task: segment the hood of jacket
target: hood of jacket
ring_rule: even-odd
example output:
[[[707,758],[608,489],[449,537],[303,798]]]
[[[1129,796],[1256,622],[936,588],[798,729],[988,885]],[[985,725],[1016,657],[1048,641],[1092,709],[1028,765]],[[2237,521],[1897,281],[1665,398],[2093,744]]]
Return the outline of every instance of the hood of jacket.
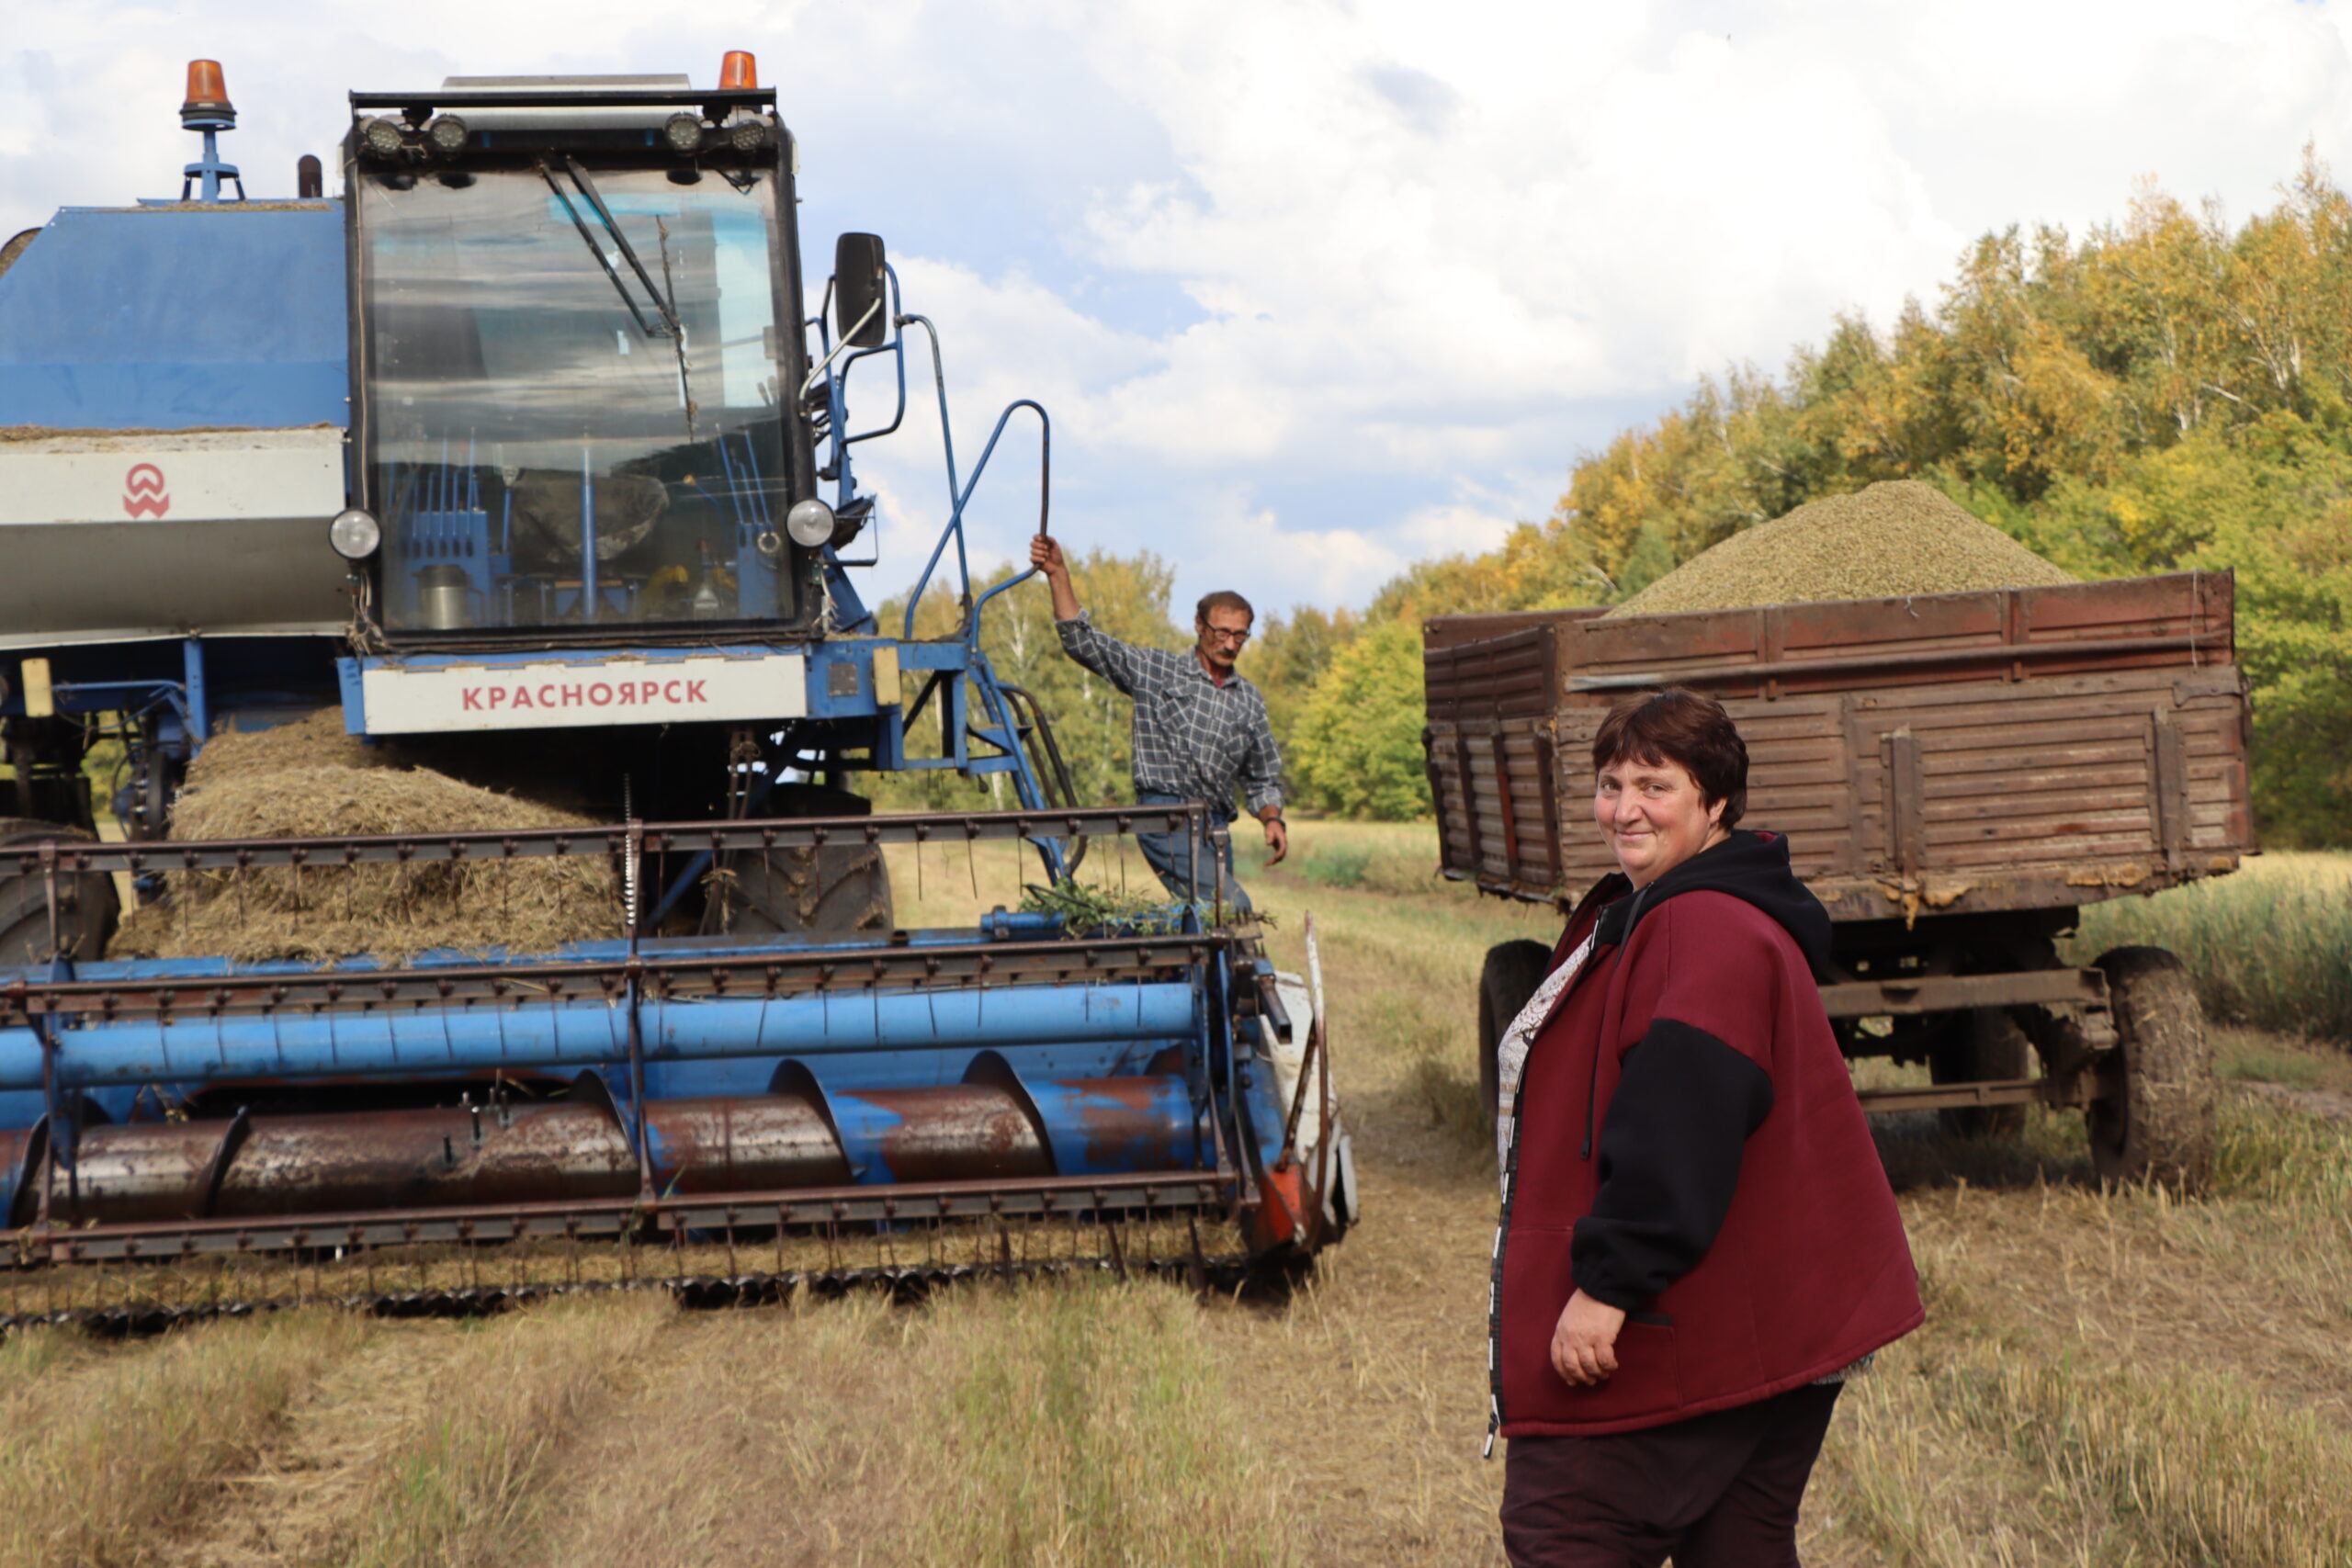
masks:
[[[1647,887],[1618,898],[1601,913],[1596,935],[1599,945],[1623,944],[1645,915],[1679,895],[1700,891],[1724,892],[1758,908],[1787,931],[1802,952],[1817,980],[1828,977],[1833,927],[1826,908],[1792,874],[1788,839],[1777,833],[1734,829],[1725,840],[1675,867]],[[1608,882],[1626,886],[1621,876]]]

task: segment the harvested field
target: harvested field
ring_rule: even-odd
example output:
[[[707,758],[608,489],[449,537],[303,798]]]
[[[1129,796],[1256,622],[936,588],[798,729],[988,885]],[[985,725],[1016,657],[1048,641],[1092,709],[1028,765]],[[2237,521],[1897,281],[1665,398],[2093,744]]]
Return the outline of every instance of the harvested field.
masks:
[[[0,1566],[75,1563],[104,1565],[148,1562],[199,1507],[217,1505],[224,1480],[276,1442],[292,1403],[325,1367],[366,1335],[366,1325],[344,1314],[316,1313],[284,1316],[264,1325],[217,1325],[156,1342],[72,1356],[32,1375],[14,1367],[0,1402],[9,1445],[9,1464],[0,1468]]]
[[[621,913],[613,868],[603,858],[582,856],[492,863],[336,866],[169,874],[167,900],[141,908],[125,920],[108,950],[111,958],[225,955],[239,961],[335,958],[368,953],[391,961],[431,948],[483,949],[501,945],[545,952],[572,942],[620,935]],[[339,710],[324,710],[306,719],[266,730],[216,736],[198,757],[173,814],[173,834],[180,840],[322,836],[588,825],[592,818],[456,779],[345,735]]]
[[[1723,540],[1606,613],[1613,616],[1668,614],[1779,604],[1923,594],[2074,582],[2076,579],[1971,514],[1924,481],[1898,480],[1875,483],[1858,492],[1823,498]]]
[[[1280,918],[1272,939],[1287,964],[1299,958],[1299,914],[1312,908],[1322,929],[1339,1085],[1357,1137],[1366,1221],[1289,1297],[1193,1303],[1179,1288],[1111,1282],[967,1288],[911,1309],[868,1298],[697,1315],[618,1293],[474,1325],[348,1320],[356,1344],[326,1361],[299,1359],[257,1442],[203,1470],[176,1509],[138,1509],[100,1561],[175,1564],[524,1562],[1469,1564],[1500,1562],[1493,1521],[1503,1467],[1481,1461],[1485,1265],[1495,1210],[1487,1137],[1469,1104],[1470,986],[1487,944],[1548,932],[1549,919],[1435,882],[1431,830],[1299,823],[1292,864],[1266,876],[1245,848],[1242,876]],[[1881,1130],[1929,1294],[1930,1322],[1847,1392],[1807,1509],[1805,1560],[1815,1567],[2336,1568],[2352,1560],[2352,1129],[2240,1088],[2225,1104],[2219,1190],[2190,1203],[2159,1191],[2101,1191],[2091,1180],[2078,1118],[2038,1113],[2019,1143],[1951,1144],[1922,1116]],[[19,1449],[182,1340],[113,1346],[41,1333],[0,1346],[0,1412]],[[892,850],[899,901],[909,918],[942,924],[1016,897],[1023,866],[1002,846],[928,850],[922,865]],[[2271,1032],[2222,1031],[2223,1078],[2242,1085],[2306,1072],[2326,1086],[2344,1053]],[[210,1328],[187,1344],[266,1343],[266,1324]]]

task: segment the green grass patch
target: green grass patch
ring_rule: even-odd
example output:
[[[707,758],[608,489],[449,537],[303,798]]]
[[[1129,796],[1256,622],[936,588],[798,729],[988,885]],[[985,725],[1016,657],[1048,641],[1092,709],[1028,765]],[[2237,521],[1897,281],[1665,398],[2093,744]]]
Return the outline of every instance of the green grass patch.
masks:
[[[1412,899],[1475,897],[1469,885],[1447,882],[1439,873],[1439,847],[1435,825],[1429,823],[1382,824],[1309,820],[1295,824],[1289,863],[1283,869],[1312,887],[1369,892]]]
[[[2220,1109],[2214,1190],[2216,1196],[2278,1205],[2297,1204],[2339,1214],[2352,1214],[2352,1129],[2290,1109],[2225,1098]]]
[[[663,1297],[623,1297],[564,1301],[469,1327],[426,1410],[382,1455],[373,1485],[348,1520],[333,1557],[351,1568],[406,1568],[413,1563],[454,1568],[504,1562],[544,1524],[544,1481],[566,1444],[600,1412],[616,1369],[648,1352],[671,1304]]]
[[[933,1325],[969,1348],[957,1376],[942,1393],[933,1436],[939,1447],[932,1542],[915,1555],[923,1562],[1047,1568],[1150,1563],[1173,1568],[1282,1568],[1299,1561],[1288,1516],[1248,1436],[1253,1422],[1232,1402],[1193,1302],[1161,1285],[1087,1281],[1001,1293],[961,1292],[940,1308]]]
[[[2143,899],[2118,899],[2086,908],[2068,953],[2073,962],[2086,963],[2118,945],[2151,945],[2171,949],[2189,966],[2209,1017],[2352,1043],[2352,854],[2295,853],[2262,857],[2239,874],[2204,881]]]

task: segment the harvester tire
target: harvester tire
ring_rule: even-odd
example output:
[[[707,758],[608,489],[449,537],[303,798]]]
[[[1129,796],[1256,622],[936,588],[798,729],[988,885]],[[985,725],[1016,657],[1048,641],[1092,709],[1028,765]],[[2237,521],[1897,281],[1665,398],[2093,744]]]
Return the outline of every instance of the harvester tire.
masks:
[[[1981,1008],[1952,1018],[1943,1038],[1929,1055],[1930,1079],[1939,1086],[2024,1078],[2030,1075],[2031,1046],[2028,1037],[2002,1008]],[[1962,1138],[1989,1138],[2018,1135],[2024,1129],[2027,1117],[2025,1105],[1944,1107],[1937,1114],[1945,1133]]]
[[[39,869],[21,874],[13,860],[0,861],[0,966],[27,966],[45,964],[53,956],[46,879]],[[100,872],[59,876],[57,942],[68,957],[84,962],[99,959],[119,921],[119,903],[112,874]],[[0,850],[47,840],[89,841],[95,837],[84,829],[28,818],[0,818]]]
[[[779,936],[854,937],[888,934],[895,923],[888,868],[879,846],[858,844],[746,852],[733,857],[730,881],[720,895],[728,901],[726,931],[749,941]]]
[[[1499,1091],[1498,1050],[1502,1034],[1532,997],[1548,969],[1552,949],[1543,942],[1523,939],[1495,945],[1485,957],[1479,987],[1478,1064],[1481,1103],[1490,1118],[1498,1112]]]
[[[2211,1178],[2217,1138],[2216,1084],[2202,1010],[2190,977],[2178,957],[2165,949],[2134,946],[2116,949],[2097,961],[2108,980],[2110,1009],[2118,1041],[2109,1066],[2120,1068],[2120,1090],[2087,1107],[2088,1134],[2095,1168],[2102,1179],[2126,1182],[2155,1182],[2196,1191]]]

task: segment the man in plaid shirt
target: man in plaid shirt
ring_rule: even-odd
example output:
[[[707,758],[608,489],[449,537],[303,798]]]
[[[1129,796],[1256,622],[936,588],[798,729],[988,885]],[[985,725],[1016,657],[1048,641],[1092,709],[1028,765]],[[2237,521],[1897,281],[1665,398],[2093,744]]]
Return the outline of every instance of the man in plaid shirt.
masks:
[[[1196,606],[1196,647],[1184,654],[1126,644],[1096,629],[1079,604],[1059,544],[1048,536],[1032,540],[1031,560],[1047,577],[1061,645],[1069,657],[1109,681],[1134,700],[1132,740],[1133,773],[1139,805],[1161,805],[1201,799],[1221,821],[1233,821],[1237,784],[1251,813],[1262,822],[1272,866],[1287,854],[1286,828],[1281,816],[1280,758],[1261,693],[1234,665],[1250,633],[1254,615],[1246,600],[1231,591],[1210,593]],[[1203,848],[1197,887],[1187,877],[1193,865],[1183,834],[1138,834],[1139,849],[1172,895],[1186,901],[1205,901],[1214,895],[1214,871]],[[1247,912],[1250,900],[1232,877],[1230,840],[1225,849],[1227,900]]]

